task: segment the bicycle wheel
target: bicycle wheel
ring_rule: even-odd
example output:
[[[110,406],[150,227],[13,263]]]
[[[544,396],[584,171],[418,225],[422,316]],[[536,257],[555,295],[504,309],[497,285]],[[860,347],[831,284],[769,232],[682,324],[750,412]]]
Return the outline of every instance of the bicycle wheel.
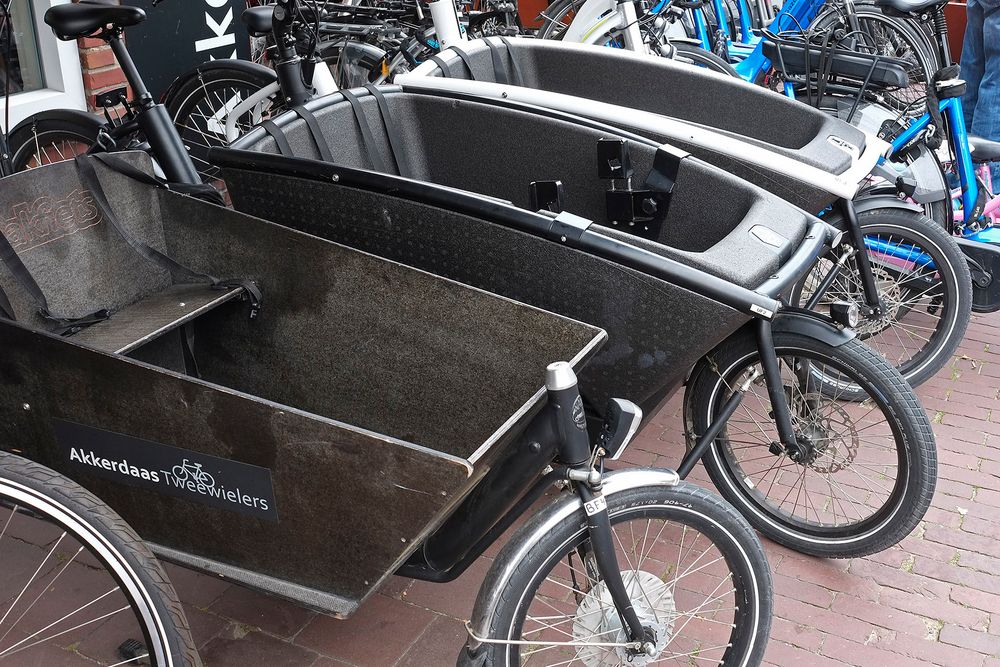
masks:
[[[787,400],[797,438],[796,448],[785,449],[778,441],[769,394],[760,374],[750,385],[738,409],[706,452],[703,462],[722,495],[736,506],[756,528],[773,540],[801,552],[822,557],[859,557],[881,551],[899,542],[914,529],[929,507],[936,480],[936,453],[929,421],[911,388],[889,364],[855,338],[835,348],[813,338],[775,330],[773,338]],[[699,362],[689,382],[685,414],[690,434],[703,434],[733,392],[761,370],[754,333],[748,329],[726,341]],[[863,402],[847,402],[816,389],[812,379],[815,366],[823,373],[847,376],[867,394]]]
[[[25,124],[10,135],[8,142],[14,172],[19,172],[74,158],[78,155],[85,154],[95,143],[102,124],[94,117],[93,121],[68,117],[40,118]]]
[[[904,113],[909,116],[920,116],[925,110],[923,103],[931,78],[936,69],[933,51],[922,32],[903,21],[885,15],[876,8],[856,7],[855,12],[860,32],[867,37],[856,49],[866,53],[875,53],[901,60],[908,75],[909,85],[905,88],[882,91],[878,95],[879,101],[895,111]],[[837,9],[822,14],[810,25],[810,29],[827,29],[840,25],[846,30],[845,19]]]
[[[54,471],[14,455],[0,452],[0,560],[4,565],[0,578],[0,665],[142,665],[192,667],[200,664],[180,603],[163,570],[144,543],[125,522],[89,492]]]
[[[866,240],[867,251],[878,289],[882,313],[877,319],[862,318],[855,330],[857,336],[892,364],[912,386],[918,386],[946,365],[963,337],[971,317],[972,289],[971,275],[963,253],[953,238],[940,226],[924,216],[903,209],[876,209],[858,214],[858,220]],[[834,282],[819,299],[816,311],[827,313],[832,302],[847,301],[863,306],[865,302],[856,258],[852,257],[846,263]],[[821,259],[807,275],[794,286],[789,298],[792,304],[805,305],[839,258],[839,252],[831,251]],[[860,389],[842,377],[817,375],[821,389],[844,398],[864,398]]]
[[[537,37],[541,39],[551,39],[560,40],[575,16],[578,9],[583,5],[586,0],[556,0],[540,13],[542,24],[537,33]]]
[[[193,71],[183,76],[186,80],[175,87],[177,91],[166,103],[168,112],[200,174],[206,182],[218,178],[219,169],[206,161],[209,148],[228,145],[226,127],[230,114],[238,105],[274,82],[273,78],[268,77],[252,69],[240,67],[237,62],[231,66]],[[240,136],[259,123],[285,110],[281,95],[277,92],[261,100],[236,120],[236,133]]]
[[[656,655],[628,655],[620,645],[628,636],[589,555],[586,515],[581,510],[552,526],[554,505],[533,517],[502,551],[487,576],[472,618],[488,618],[490,640],[526,642],[522,644],[483,644],[484,665],[690,665],[760,665],[770,628],[773,591],[767,561],[759,541],[744,519],[717,496],[683,481],[678,487],[641,487],[606,496],[622,575],[641,620],[656,629]],[[486,591],[500,590],[500,604],[488,611]]]
[[[666,52],[664,55],[675,61],[707,69],[711,71],[735,77],[740,77],[733,66],[717,55],[697,46],[681,42],[670,42],[673,53]]]

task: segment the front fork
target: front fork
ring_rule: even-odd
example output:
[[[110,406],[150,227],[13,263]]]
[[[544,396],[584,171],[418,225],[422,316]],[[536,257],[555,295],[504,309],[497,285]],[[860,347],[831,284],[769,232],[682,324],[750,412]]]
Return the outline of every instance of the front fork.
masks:
[[[622,622],[622,627],[627,629],[630,642],[629,650],[637,655],[644,653],[651,656],[655,654],[656,637],[653,629],[644,627],[635,610],[623,580],[615,549],[611,524],[606,501],[602,493],[602,474],[599,470],[604,451],[599,440],[597,447],[592,446],[587,430],[585,414],[576,376],[569,364],[557,363],[547,368],[546,387],[549,404],[553,408],[559,440],[559,461],[567,466],[566,480],[573,483],[585,509],[592,553],[600,578],[607,588]]]

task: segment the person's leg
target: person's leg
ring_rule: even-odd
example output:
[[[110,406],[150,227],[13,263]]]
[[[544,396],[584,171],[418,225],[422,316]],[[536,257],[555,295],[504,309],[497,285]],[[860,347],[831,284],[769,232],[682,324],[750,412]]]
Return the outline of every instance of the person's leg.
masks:
[[[974,114],[979,97],[979,88],[984,75],[985,62],[984,43],[984,11],[980,0],[967,0],[967,23],[960,62],[962,78],[967,82],[967,88],[963,100],[964,113],[967,127],[971,127],[974,118]]]
[[[978,92],[978,97],[973,114],[973,122],[970,130],[972,134],[996,141],[1000,141],[1000,2],[992,1],[985,5],[983,28],[983,45],[984,60],[983,73]],[[1000,181],[1000,164],[994,164],[991,171],[995,190]]]

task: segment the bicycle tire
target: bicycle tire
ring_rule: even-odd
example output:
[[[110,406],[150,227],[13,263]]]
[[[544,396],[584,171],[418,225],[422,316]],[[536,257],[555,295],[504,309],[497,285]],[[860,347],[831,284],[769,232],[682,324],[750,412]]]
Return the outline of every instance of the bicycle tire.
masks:
[[[0,500],[5,508],[12,503],[36,516],[44,517],[72,536],[87,549],[93,561],[104,565],[144,624],[142,628],[151,663],[157,667],[199,667],[201,663],[183,609],[165,572],[148,547],[126,522],[95,496],[64,476],[39,464],[6,452],[0,452]],[[7,663],[0,649],[0,665],[16,665],[24,656]],[[92,657],[81,656],[81,663],[93,665]],[[80,655],[66,650],[65,656]],[[4,524],[12,525],[5,515]]]
[[[8,138],[8,147],[10,152],[12,167],[15,173],[74,158],[76,155],[85,153],[95,144],[100,130],[103,125],[96,117],[78,118],[68,114],[61,114],[55,117],[47,117],[50,112],[43,112],[21,124]]]
[[[207,161],[208,150],[213,147],[224,146],[229,144],[221,130],[227,121],[224,109],[235,107],[234,100],[242,100],[274,83],[274,79],[258,71],[254,65],[241,66],[240,61],[234,61],[224,66],[205,68],[198,67],[181,76],[172,86],[173,92],[165,102],[170,117],[199,172],[206,182],[218,178],[219,169]],[[270,97],[258,108],[250,111],[246,119],[238,122],[237,129],[244,133],[261,120],[285,110],[284,103],[279,94]]]
[[[828,437],[832,431],[821,432],[813,442],[818,453],[798,464],[785,452],[774,450],[776,434],[768,416],[772,407],[766,392],[754,382],[740,407],[701,459],[719,492],[741,512],[751,524],[775,542],[809,555],[836,558],[860,557],[888,549],[911,533],[929,508],[936,482],[937,460],[934,438],[927,415],[904,378],[881,357],[854,338],[835,348],[809,336],[775,330],[772,343],[789,372],[802,372],[802,364],[826,363],[849,375],[868,392],[876,427],[861,425],[870,413],[850,425],[855,448],[847,437]],[[759,365],[759,353],[753,332],[748,328],[723,343],[701,360],[692,373],[685,399],[685,419],[692,435],[704,433],[736,385]],[[896,472],[885,500],[863,517],[860,504],[853,508],[859,521],[838,525],[838,499],[845,522],[856,499],[832,498],[835,490],[830,475],[845,473],[836,481],[839,489],[850,489],[857,483],[850,471],[870,484],[858,467],[873,475],[880,465],[883,477],[894,467]],[[804,502],[805,519],[795,513],[801,496],[796,494],[791,512],[782,509],[791,497],[790,491],[777,504],[770,498],[777,480],[789,469],[801,488],[817,479],[828,484],[832,500],[826,505],[811,503],[817,521],[809,517],[809,495]],[[814,416],[819,423],[818,395],[814,391],[800,392],[801,404],[787,386],[782,387],[790,402],[806,407],[796,424],[796,433],[805,432]],[[861,432],[872,441],[870,449],[883,448],[886,461],[860,463],[857,439]],[[868,410],[866,403],[843,402],[827,397],[831,411]],[[753,460],[733,461],[742,447],[750,457],[761,456],[761,463],[752,466]],[[736,420],[744,410],[755,424],[742,431]],[[776,490],[779,497],[789,482],[785,478]],[[828,517],[832,508],[833,520],[825,523],[817,508]],[[750,467],[765,468],[769,472],[753,473]],[[880,439],[892,437],[891,448]],[[759,427],[761,436],[748,431]],[[758,423],[756,414],[768,423]]]
[[[584,4],[585,0],[556,0],[541,12],[542,24],[537,33],[537,38],[542,39],[549,39],[562,40],[562,32],[557,30],[560,25],[563,31],[568,27],[569,22],[563,22],[565,16]]]
[[[879,323],[879,331],[867,335],[867,321],[860,322],[858,330],[864,341],[888,359],[914,388],[932,377],[948,363],[963,338],[971,318],[972,306],[972,280],[967,261],[955,240],[939,224],[913,211],[891,208],[879,208],[858,214],[858,221],[864,234],[881,240],[888,234],[889,241],[918,248],[929,256],[937,269],[937,276],[942,288],[941,316],[936,319],[932,331],[928,332],[929,323],[915,324],[922,314],[917,311],[925,305],[922,297],[908,307],[896,307],[889,293],[897,290],[901,298],[912,301],[912,295],[890,282],[893,274],[886,272],[887,281],[876,278],[887,310],[895,308],[896,312],[886,315],[888,324]],[[897,341],[901,348],[908,341],[926,338],[926,343],[909,359],[889,356]],[[789,298],[792,303],[800,303],[804,286],[812,277],[818,280],[821,269],[814,269],[794,285]],[[856,274],[856,265],[850,259],[845,272]],[[868,251],[875,270],[878,252]],[[904,332],[901,340],[893,341],[890,333],[900,340],[899,331],[889,327],[895,327]],[[907,326],[916,326],[919,330],[908,333]],[[845,290],[853,293],[858,290],[856,281],[853,289]],[[841,390],[841,394],[848,398],[851,392]],[[863,299],[858,291],[857,300]],[[905,272],[899,278],[907,278]],[[903,324],[909,318],[909,324]]]
[[[647,532],[652,519],[675,522],[705,535],[725,560],[735,588],[736,609],[728,648],[717,641],[716,652],[725,649],[721,664],[748,666],[759,665],[763,657],[771,622],[773,591],[768,563],[760,542],[744,518],[714,493],[682,481],[677,487],[639,487],[606,497],[613,527],[631,520],[647,520]],[[558,501],[536,515],[512,538],[495,561],[486,577],[472,619],[488,619],[489,638],[503,640],[522,636],[525,618],[537,593],[555,566],[586,542],[587,518],[582,508],[550,529],[547,525]],[[520,650],[505,644],[482,644],[477,665],[494,666],[521,664]],[[494,610],[488,610],[485,592],[499,590],[499,603]],[[712,653],[704,647],[698,661],[710,665]],[[633,565],[622,563],[623,574],[631,574]],[[636,554],[635,571],[641,572],[641,562]],[[686,625],[679,634],[696,632]],[[678,551],[683,553],[683,537]]]

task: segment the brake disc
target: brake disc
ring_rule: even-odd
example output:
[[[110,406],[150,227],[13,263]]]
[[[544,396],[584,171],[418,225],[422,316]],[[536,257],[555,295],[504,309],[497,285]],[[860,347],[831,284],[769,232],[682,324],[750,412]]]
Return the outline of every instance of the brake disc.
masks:
[[[659,659],[661,653],[671,640],[677,613],[672,591],[660,577],[642,570],[637,572],[629,570],[621,573],[627,592],[641,623],[646,627],[653,628],[656,634],[655,653],[651,656],[644,654],[632,654],[624,647],[594,646],[578,647],[577,658],[589,667],[620,663],[636,667],[643,667]],[[578,642],[615,642],[624,644],[629,642],[628,631],[623,626],[608,589],[604,582],[599,582],[578,605],[573,626],[573,641]],[[617,655],[616,659],[608,660],[612,655]]]

